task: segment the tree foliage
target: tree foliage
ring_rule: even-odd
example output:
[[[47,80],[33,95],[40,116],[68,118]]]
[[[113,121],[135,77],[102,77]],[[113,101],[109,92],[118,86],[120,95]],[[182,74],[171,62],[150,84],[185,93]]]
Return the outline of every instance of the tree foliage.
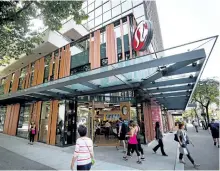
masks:
[[[39,34],[39,30],[33,29],[33,20],[39,19],[43,21],[44,26],[52,30],[57,30],[61,29],[63,21],[71,17],[75,20],[77,24],[80,24],[82,20],[87,19],[88,16],[81,10],[82,5],[83,1],[41,1],[0,1],[0,64],[8,63],[11,58],[18,58],[22,53],[30,54],[34,47],[41,42],[41,37]]]
[[[189,109],[191,110],[187,110],[183,112],[182,117],[184,118],[188,118],[186,119],[190,118],[194,118],[196,114],[195,113],[194,109]]]
[[[208,121],[209,123],[209,108],[210,104],[214,103],[218,105],[219,105],[219,81],[218,81],[214,79],[207,79],[199,81],[199,82],[195,90],[192,98],[192,102],[195,102],[200,104],[202,108],[206,108],[205,109]]]

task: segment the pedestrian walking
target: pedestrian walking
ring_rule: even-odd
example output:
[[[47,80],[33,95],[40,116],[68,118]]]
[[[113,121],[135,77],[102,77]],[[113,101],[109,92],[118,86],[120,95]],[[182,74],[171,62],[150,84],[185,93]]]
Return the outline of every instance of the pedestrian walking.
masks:
[[[203,130],[207,129],[206,128],[205,125],[205,121],[203,119],[201,122]]]
[[[108,119],[105,124],[105,138],[108,139],[109,139],[110,131],[111,125],[108,121]]]
[[[183,160],[183,157],[185,154],[194,166],[196,168],[200,166],[199,164],[195,164],[194,160],[191,155],[187,147],[187,145],[188,145],[190,141],[188,136],[187,135],[185,130],[184,129],[184,125],[185,124],[181,123],[179,124],[179,128],[177,132],[177,136],[179,144],[179,150],[180,154],[179,155],[179,159],[180,163],[186,164],[185,163]]]
[[[159,122],[156,122],[155,129],[156,137],[155,137],[158,142],[158,145],[153,148],[154,153],[156,153],[159,147],[160,149],[161,147],[161,152],[163,156],[169,156],[165,153],[164,148],[163,139],[162,141],[163,137],[163,136],[160,129],[160,125]]]
[[[219,123],[215,122],[215,119],[212,119],[211,123],[208,125],[209,129],[210,133],[211,132],[214,143],[214,147],[215,146],[217,145],[219,149],[220,146],[219,145]]]
[[[33,145],[34,141],[34,138],[36,134],[36,126],[34,122],[31,122],[31,124],[29,130],[29,140],[30,140],[29,144]]]
[[[119,131],[118,132],[119,144],[119,146],[122,140],[123,146],[124,151],[122,152],[126,152],[126,146],[125,142],[126,138],[126,133],[127,135],[128,130],[127,126],[122,119],[123,118],[119,118]],[[118,149],[117,145],[116,148]]]
[[[197,121],[194,121],[193,124],[197,133],[198,133],[198,126],[199,126]]]
[[[141,160],[145,160],[143,148],[142,148],[141,144],[140,140],[141,142],[140,133],[140,128],[138,124],[136,123],[138,122],[134,122],[134,128],[137,133],[138,148],[138,150],[141,154]],[[131,152],[131,157],[133,155],[134,151],[134,149],[132,149]],[[130,121],[130,123],[133,123],[133,121]]]
[[[71,169],[73,170],[75,162],[76,160],[77,162],[77,170],[82,170],[87,171],[91,169],[91,167],[94,163],[94,158],[93,143],[91,139],[86,136],[87,132],[87,128],[83,125],[80,125],[78,129],[78,132],[80,136],[81,137],[77,139],[75,147],[75,151],[72,160],[71,165]]]
[[[132,150],[135,151],[138,157],[138,159],[137,163],[139,164],[143,163],[141,161],[140,154],[138,148],[137,134],[137,130],[134,128],[134,124],[133,123],[129,123],[129,126],[130,130],[128,135],[125,136],[129,137],[128,144],[127,152],[126,156],[122,157],[126,160],[128,160],[128,156],[130,156],[130,153]]]

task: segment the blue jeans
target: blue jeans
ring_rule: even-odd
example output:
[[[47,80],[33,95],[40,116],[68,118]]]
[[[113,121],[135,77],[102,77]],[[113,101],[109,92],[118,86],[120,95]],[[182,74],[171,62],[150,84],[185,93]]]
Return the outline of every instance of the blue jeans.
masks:
[[[77,170],[82,170],[89,171],[91,169],[92,163],[88,163],[90,164],[82,165],[77,165]]]

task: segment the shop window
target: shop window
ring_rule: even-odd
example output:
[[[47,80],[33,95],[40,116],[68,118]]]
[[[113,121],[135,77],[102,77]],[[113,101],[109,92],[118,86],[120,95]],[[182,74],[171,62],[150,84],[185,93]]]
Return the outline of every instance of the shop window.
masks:
[[[50,109],[50,101],[45,101],[47,102],[43,102],[41,112],[40,126],[39,129],[39,141],[42,142],[46,143],[47,139],[48,127],[48,120]]]
[[[96,8],[102,5],[102,0],[96,0],[95,3],[95,8]]]
[[[122,4],[122,12],[124,12],[132,8],[132,4],[131,0],[127,0],[123,3]]]
[[[82,5],[82,9],[83,9],[87,8],[87,1],[85,1]]]
[[[95,10],[95,17],[100,16],[102,13],[102,6],[98,8]]]
[[[2,106],[1,108],[0,106],[0,132],[3,132],[4,128],[4,124],[6,113],[6,108],[7,110],[6,106]]]
[[[28,128],[30,116],[30,106],[31,105],[27,104],[23,106],[21,106],[20,111],[19,120],[17,130],[17,136],[20,137],[24,138],[28,138],[29,130],[29,126]]]
[[[0,95],[3,95],[4,94],[4,90],[5,80],[7,79],[3,78],[1,79],[0,88]]]
[[[111,19],[111,11],[109,11],[103,14],[103,22],[105,22]]]
[[[90,29],[94,28],[94,20],[90,20],[92,21],[89,21],[88,26],[89,30]]]
[[[44,76],[44,83],[47,82],[48,82],[49,73],[51,58],[52,60],[52,54],[45,56],[44,60],[45,62]]]
[[[137,7],[133,9],[135,18],[141,17],[141,16],[145,15],[144,10],[144,6],[142,5],[141,5],[137,6]]]
[[[103,7],[103,13],[110,10],[111,8],[110,2],[108,2],[104,4]]]
[[[88,13],[89,13],[94,10],[94,3],[93,3],[89,5],[88,8]]]
[[[98,17],[95,19],[95,26],[98,26],[102,24],[102,15]]]
[[[113,18],[121,14],[121,6],[118,6],[112,9],[112,18]]]
[[[132,0],[133,6],[134,6],[138,5],[144,2],[142,1],[144,0],[134,0],[133,2]]]
[[[114,8],[116,6],[120,4],[120,0],[111,0],[112,8]]]
[[[88,14],[89,16],[88,21],[89,19],[89,21],[94,19],[94,11],[93,11]]]

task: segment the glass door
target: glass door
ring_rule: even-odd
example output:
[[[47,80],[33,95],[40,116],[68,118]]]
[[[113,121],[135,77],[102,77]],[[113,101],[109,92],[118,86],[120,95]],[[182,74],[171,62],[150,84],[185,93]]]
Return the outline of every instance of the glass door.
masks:
[[[27,138],[28,138],[29,129],[28,124],[29,126],[30,112],[30,104],[25,104],[21,106],[20,110],[19,121],[18,120],[17,135],[18,137]]]
[[[41,142],[46,143],[47,139],[48,127],[48,120],[50,109],[50,101],[45,101],[44,103],[43,101],[41,112],[41,117],[39,131],[39,139],[37,139]]]
[[[6,113],[6,106],[2,106],[1,108],[0,106],[0,132],[3,132],[4,128],[4,124]]]

